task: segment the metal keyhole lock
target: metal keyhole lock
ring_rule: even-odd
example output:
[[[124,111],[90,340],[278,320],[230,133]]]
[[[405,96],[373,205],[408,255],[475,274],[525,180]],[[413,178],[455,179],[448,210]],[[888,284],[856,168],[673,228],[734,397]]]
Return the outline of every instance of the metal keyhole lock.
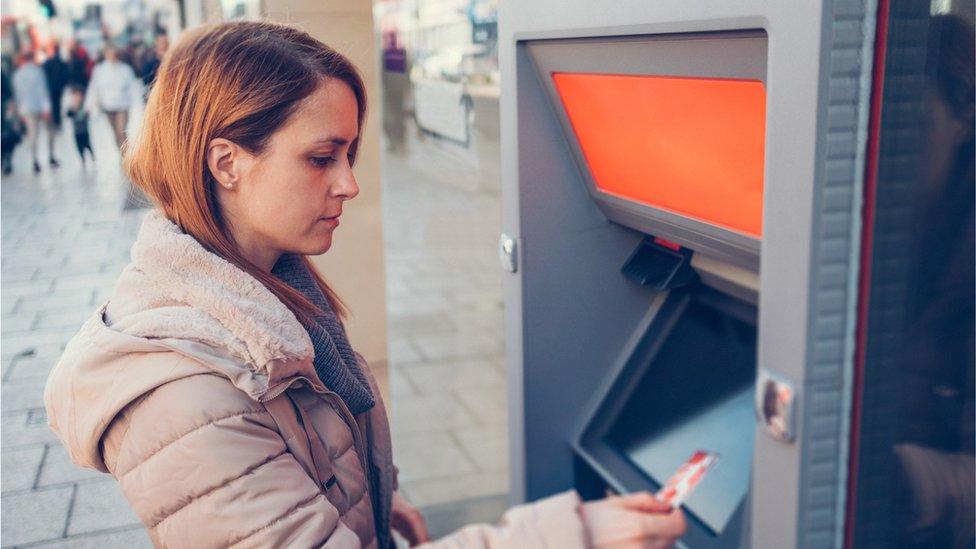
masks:
[[[793,384],[788,380],[771,372],[765,368],[761,368],[756,381],[755,400],[755,408],[756,416],[769,436],[774,439],[783,442],[792,442],[795,438],[796,432],[796,411],[797,393]]]
[[[508,272],[513,273],[517,271],[517,247],[515,239],[503,233],[500,237],[499,242],[499,258],[502,268]]]

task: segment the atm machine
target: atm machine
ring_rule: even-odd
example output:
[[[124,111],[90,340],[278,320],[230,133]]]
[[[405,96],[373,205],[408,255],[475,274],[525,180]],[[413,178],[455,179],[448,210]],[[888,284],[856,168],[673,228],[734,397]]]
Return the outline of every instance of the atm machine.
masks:
[[[505,271],[505,327],[509,379],[511,499],[531,500],[573,487],[586,497],[656,489],[698,448],[716,452],[721,458],[685,506],[690,530],[680,543],[692,548],[840,546],[843,537],[851,384],[860,243],[860,210],[875,34],[875,3],[868,1],[709,2],[692,0],[594,2],[502,1],[499,16],[504,213],[499,252]]]

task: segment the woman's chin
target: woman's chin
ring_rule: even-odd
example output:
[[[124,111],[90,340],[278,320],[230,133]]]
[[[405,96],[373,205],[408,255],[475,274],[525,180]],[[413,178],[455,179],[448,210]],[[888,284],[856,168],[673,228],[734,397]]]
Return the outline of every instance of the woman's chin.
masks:
[[[332,242],[331,234],[326,237],[321,238],[316,241],[305,243],[301,246],[297,247],[292,253],[309,256],[314,256],[324,254],[331,248]]]

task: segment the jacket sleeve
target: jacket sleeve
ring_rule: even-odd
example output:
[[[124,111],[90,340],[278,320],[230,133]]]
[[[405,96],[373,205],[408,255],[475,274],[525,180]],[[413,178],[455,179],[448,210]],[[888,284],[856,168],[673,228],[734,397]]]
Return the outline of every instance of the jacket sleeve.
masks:
[[[529,504],[517,506],[507,511],[498,525],[475,524],[465,527],[450,535],[422,546],[422,549],[515,549],[527,547],[581,549],[588,547],[588,538],[579,512],[580,500],[575,492],[566,492]]]
[[[124,495],[146,526],[155,545],[163,547],[359,547],[359,538],[339,520],[338,510],[288,450],[267,410],[222,379],[209,375],[197,375],[166,384],[134,404],[119,417],[103,441],[108,466],[119,481]]]

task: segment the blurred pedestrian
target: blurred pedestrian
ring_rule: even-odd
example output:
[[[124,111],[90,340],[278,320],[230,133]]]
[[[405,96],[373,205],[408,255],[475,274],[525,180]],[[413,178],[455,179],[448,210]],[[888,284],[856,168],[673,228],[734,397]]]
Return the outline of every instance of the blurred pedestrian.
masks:
[[[22,133],[19,119],[16,113],[15,103],[13,97],[12,84],[5,66],[0,73],[0,96],[2,100],[0,104],[0,121],[3,125],[0,129],[0,163],[4,175],[11,173],[12,169],[12,155],[16,145],[20,142]]]
[[[75,43],[70,49],[69,60],[68,64],[69,68],[69,83],[81,86],[85,89],[89,82],[91,60],[85,47],[79,43]]]
[[[94,163],[94,152],[91,146],[88,121],[89,117],[89,113],[84,109],[84,89],[76,85],[71,85],[69,93],[69,105],[67,111],[68,117],[72,120],[74,137],[76,146],[84,166],[86,161],[85,152],[87,149]]]
[[[37,143],[40,126],[45,126],[48,136],[48,144],[49,162],[52,167],[58,167],[59,163],[54,156],[54,141],[55,135],[51,117],[52,106],[46,78],[44,72],[36,61],[35,52],[21,54],[20,65],[13,77],[13,83],[14,95],[18,111],[26,126],[27,139],[30,146],[34,172],[38,173],[41,169],[38,159],[37,150]]]
[[[119,60],[118,51],[110,45],[104,49],[104,60],[96,65],[92,73],[85,100],[85,108],[89,113],[93,113],[97,110],[102,110],[108,118],[112,127],[118,148],[122,151],[126,140],[126,129],[136,78],[131,66]]]
[[[59,44],[54,40],[48,51],[48,58],[42,65],[46,78],[52,106],[51,112],[53,125],[56,130],[60,131],[61,127],[61,109],[63,92],[68,83],[70,70],[68,64],[61,58]]]
[[[147,90],[150,88],[155,80],[157,72],[163,57],[168,49],[169,45],[169,40],[167,34],[158,34],[155,38],[154,48],[143,66],[141,75]]]

